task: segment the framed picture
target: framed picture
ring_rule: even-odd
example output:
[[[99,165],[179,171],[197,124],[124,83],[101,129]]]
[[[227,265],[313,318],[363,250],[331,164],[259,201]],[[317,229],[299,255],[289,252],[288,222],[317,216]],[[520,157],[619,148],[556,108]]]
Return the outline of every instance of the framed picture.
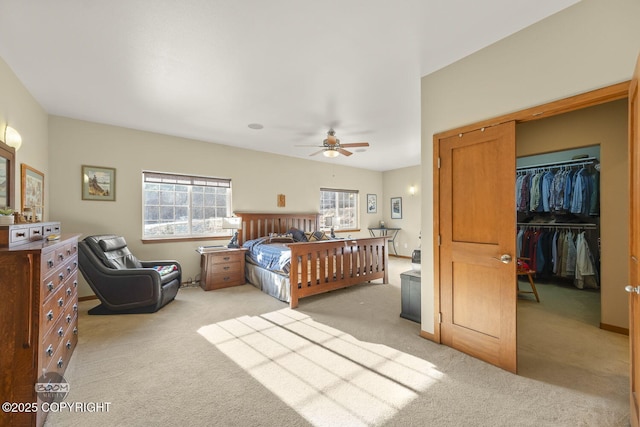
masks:
[[[402,198],[400,197],[393,197],[395,198],[391,198],[391,218],[394,219],[401,219],[402,217]]]
[[[367,194],[367,213],[377,213],[377,195],[375,194]]]
[[[116,171],[115,168],[83,165],[81,170],[82,180],[82,200],[115,201],[116,179],[115,175]]]
[[[23,212],[30,210],[32,217],[35,221],[40,221],[43,219],[44,207],[44,174],[41,172],[23,163],[21,166],[21,211]]]

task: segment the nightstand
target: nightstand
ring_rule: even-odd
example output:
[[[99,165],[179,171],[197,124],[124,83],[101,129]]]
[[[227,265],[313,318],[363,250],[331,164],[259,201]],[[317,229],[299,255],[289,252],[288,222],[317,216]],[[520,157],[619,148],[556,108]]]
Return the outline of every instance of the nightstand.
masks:
[[[248,250],[244,248],[227,248],[216,250],[201,252],[201,275],[200,286],[206,291],[228,287],[241,285],[245,283],[245,252]]]

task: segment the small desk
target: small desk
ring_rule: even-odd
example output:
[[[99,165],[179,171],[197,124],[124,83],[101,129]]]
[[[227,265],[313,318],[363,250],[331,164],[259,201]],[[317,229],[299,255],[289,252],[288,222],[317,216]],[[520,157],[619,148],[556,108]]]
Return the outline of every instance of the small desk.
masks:
[[[372,237],[389,237],[388,241],[389,240],[393,249],[395,255],[397,255],[397,251],[395,245],[395,239],[398,233],[402,229],[398,228],[376,227],[370,227],[368,229]],[[379,234],[376,236],[376,230]]]

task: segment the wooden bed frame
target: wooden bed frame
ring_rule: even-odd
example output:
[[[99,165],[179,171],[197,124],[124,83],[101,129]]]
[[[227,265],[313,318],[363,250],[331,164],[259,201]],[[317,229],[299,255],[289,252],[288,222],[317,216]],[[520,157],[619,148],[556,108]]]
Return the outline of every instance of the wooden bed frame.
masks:
[[[296,308],[300,298],[327,292],[382,278],[383,283],[388,283],[388,257],[387,238],[383,237],[366,238],[325,240],[312,242],[301,242],[288,244],[292,253],[289,277],[290,291],[290,308]],[[283,234],[294,228],[307,232],[319,230],[319,215],[315,213],[290,214],[236,212],[236,215],[242,218],[242,229],[237,233],[240,246],[244,242],[274,233]]]

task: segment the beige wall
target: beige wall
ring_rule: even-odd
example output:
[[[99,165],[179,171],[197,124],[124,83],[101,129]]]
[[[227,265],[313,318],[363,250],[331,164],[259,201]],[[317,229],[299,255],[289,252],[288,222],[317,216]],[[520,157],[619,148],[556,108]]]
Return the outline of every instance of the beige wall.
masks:
[[[426,272],[433,272],[433,159],[433,135],[439,132],[623,81],[630,79],[640,48],[640,3],[636,0],[617,0],[614,8],[610,0],[582,0],[581,2],[554,15],[443,69],[422,78],[422,213],[423,233],[422,330],[429,333],[434,331],[434,309],[433,276]]]
[[[23,163],[45,174],[45,206],[44,219],[48,218],[50,200],[48,196],[49,181],[48,144],[48,132],[47,127],[48,115],[26,89],[6,63],[0,57],[0,140],[4,140],[4,131],[7,124],[17,130],[22,136],[23,144],[16,154],[16,172],[14,193],[15,206],[10,206],[15,210],[19,211],[21,202],[20,181],[20,167]]]
[[[378,211],[382,210],[383,218],[386,227],[392,227],[401,228],[395,240],[397,252],[399,256],[411,256],[413,250],[420,248],[420,222],[421,190],[420,186],[421,170],[420,165],[388,171],[383,173],[383,199],[378,199]],[[402,219],[391,219],[391,210],[390,199],[393,197],[402,197]],[[411,195],[409,190],[412,185],[415,189],[415,194]],[[390,248],[390,253],[395,253]]]
[[[628,109],[626,100],[621,100],[545,119],[519,124],[516,128],[516,152],[519,157],[593,145],[600,145],[601,173],[600,189],[601,193],[601,318],[603,323],[624,328],[628,327],[628,296],[624,289],[628,276],[628,186],[627,143]]]
[[[51,217],[62,222],[64,231],[78,232],[87,235],[105,233],[121,234],[125,237],[133,253],[143,260],[175,258],[183,265],[185,279],[199,275],[199,257],[194,249],[207,242],[190,242],[142,244],[141,170],[150,170],[232,178],[233,191],[233,210],[240,211],[319,212],[319,191],[321,187],[359,190],[361,207],[360,212],[361,232],[348,233],[354,237],[368,236],[367,226],[382,219],[381,211],[376,215],[366,214],[365,199],[367,193],[378,194],[379,202],[383,199],[383,173],[339,166],[314,161],[275,155],[192,140],[59,117],[51,116],[49,120]],[[82,201],[80,179],[82,164],[116,168],[116,202]],[[276,194],[286,194],[286,208],[276,208]],[[87,284],[81,281],[79,296],[91,294]]]

